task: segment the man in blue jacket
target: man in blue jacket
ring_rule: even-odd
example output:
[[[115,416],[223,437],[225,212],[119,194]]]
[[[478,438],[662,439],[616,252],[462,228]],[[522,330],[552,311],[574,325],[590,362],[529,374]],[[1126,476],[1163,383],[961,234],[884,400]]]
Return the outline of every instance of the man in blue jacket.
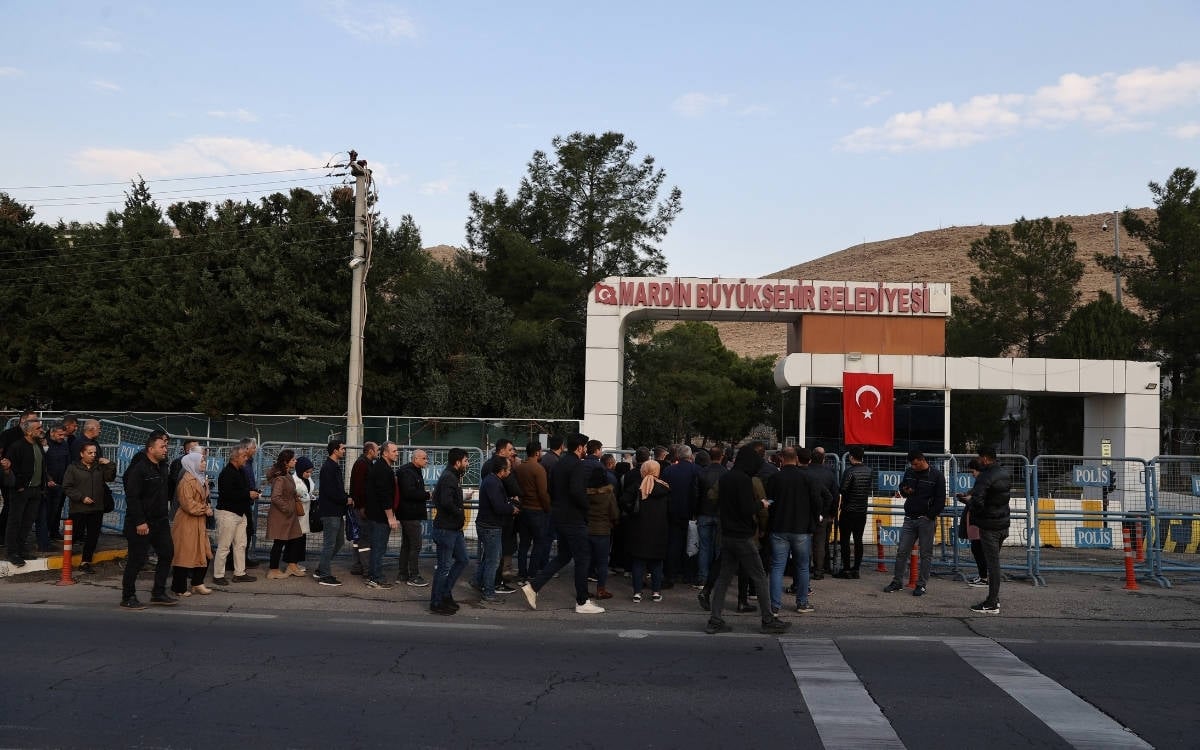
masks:
[[[945,478],[939,470],[931,466],[922,452],[913,450],[908,453],[909,466],[900,480],[899,490],[905,501],[904,508],[905,518],[899,540],[892,581],[883,589],[885,593],[900,591],[913,545],[919,541],[919,571],[917,584],[912,596],[921,596],[925,595],[932,562],[933,543],[938,517],[944,508],[946,500]]]

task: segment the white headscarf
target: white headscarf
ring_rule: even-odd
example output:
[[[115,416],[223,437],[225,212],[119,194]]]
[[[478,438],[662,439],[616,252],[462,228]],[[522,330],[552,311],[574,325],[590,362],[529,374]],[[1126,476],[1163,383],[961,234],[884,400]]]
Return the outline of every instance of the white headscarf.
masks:
[[[204,459],[203,452],[195,450],[182,457],[181,464],[185,471],[196,479],[204,493],[207,494],[207,474],[199,469]]]

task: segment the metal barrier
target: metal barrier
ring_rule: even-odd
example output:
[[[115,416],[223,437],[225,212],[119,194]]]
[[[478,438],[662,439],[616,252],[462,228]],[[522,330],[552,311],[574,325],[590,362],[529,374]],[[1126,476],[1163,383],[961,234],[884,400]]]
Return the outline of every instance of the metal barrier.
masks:
[[[1125,574],[1122,531],[1130,529],[1135,555],[1135,575],[1164,584],[1155,574],[1153,548],[1146,545],[1153,507],[1151,474],[1147,461],[1138,458],[1081,456],[1039,456],[1033,463],[1031,500],[1034,512],[1033,543],[1035,555],[1035,571],[1039,578],[1048,571]]]
[[[1171,584],[1164,574],[1170,572],[1187,574],[1182,580],[1193,581],[1200,580],[1200,457],[1160,456],[1149,461],[1149,474],[1152,485],[1153,508],[1150,517],[1149,539],[1155,574],[1160,583]]]
[[[869,557],[865,546],[863,564],[870,562],[877,566],[881,563],[889,570],[894,566],[896,549],[904,517],[904,500],[898,493],[899,483],[908,464],[906,453],[869,452],[864,455],[864,463],[875,470],[877,494],[871,498],[868,510],[867,527],[864,532],[864,543],[877,552],[874,557]],[[956,527],[953,517],[947,518],[944,513],[935,529],[933,569],[937,574],[957,572]],[[946,475],[948,488],[953,469],[953,456],[926,454],[929,464]],[[876,519],[882,522],[882,539],[876,539]],[[878,557],[878,540],[884,543],[884,560]]]
[[[1032,543],[1033,535],[1033,513],[1029,498],[1031,465],[1026,457],[1016,454],[999,454],[996,462],[1010,479],[1010,524],[1008,537],[1000,548],[1001,569],[1016,579],[1027,578],[1037,584],[1041,584],[1035,570],[1036,557]],[[953,518],[956,533],[965,507],[954,496],[960,493],[966,494],[974,487],[974,479],[967,467],[975,455],[955,454],[954,459],[954,473],[947,478],[948,493],[952,495],[944,515]],[[968,539],[959,539],[955,533],[956,571],[964,581],[979,574],[978,564],[973,555],[971,543]]]

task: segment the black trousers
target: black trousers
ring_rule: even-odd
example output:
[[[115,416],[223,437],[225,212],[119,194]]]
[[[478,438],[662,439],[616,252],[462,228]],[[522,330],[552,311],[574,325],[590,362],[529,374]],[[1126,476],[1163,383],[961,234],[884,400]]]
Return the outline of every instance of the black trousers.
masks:
[[[405,579],[416,578],[419,574],[419,556],[422,544],[423,521],[417,520],[402,520],[400,523],[402,532],[400,550],[399,579]]]
[[[190,578],[190,586],[198,586],[203,584],[205,579],[208,568],[207,566],[191,568],[178,566],[173,566],[172,591],[177,594],[182,594],[188,590]]]
[[[840,544],[843,569],[859,571],[863,556],[863,537],[867,516],[866,512],[843,511],[839,521]],[[851,557],[851,540],[853,536],[853,557]]]
[[[25,488],[9,491],[9,516],[5,534],[8,559],[30,557],[30,551],[27,546],[29,534],[37,517],[42,499],[41,488]]]
[[[100,512],[89,512],[87,513],[74,513],[69,516],[73,526],[73,545],[78,545],[82,550],[82,563],[88,563],[92,561],[100,536],[104,514]]]
[[[989,585],[987,603],[992,604],[998,604],[998,594],[1001,580],[1000,559],[1000,547],[1009,534],[1007,529],[1000,530],[980,529],[980,541],[987,564]]]
[[[126,527],[125,534],[128,544],[128,556],[122,580],[122,595],[125,599],[136,596],[136,579],[148,558],[150,549],[153,548],[157,556],[153,587],[151,591],[152,596],[160,596],[166,593],[167,580],[171,571],[173,555],[173,545],[168,521],[164,519],[149,524],[149,533],[145,535],[136,534],[136,527]]]
[[[299,563],[305,559],[305,534],[291,540],[274,540],[270,553],[269,564],[271,569],[279,569],[281,557],[284,563]]]
[[[766,574],[761,561],[759,549],[752,538],[733,538],[725,536],[722,541],[720,573],[716,581],[711,600],[710,622],[723,622],[722,613],[726,589],[739,566],[746,571],[756,590],[762,623],[770,622],[773,618]]]

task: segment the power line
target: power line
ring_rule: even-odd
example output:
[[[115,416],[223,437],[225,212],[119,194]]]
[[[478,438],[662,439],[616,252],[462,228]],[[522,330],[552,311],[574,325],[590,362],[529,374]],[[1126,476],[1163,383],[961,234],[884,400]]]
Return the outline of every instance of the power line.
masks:
[[[273,180],[261,182],[231,184],[227,185],[206,185],[199,189],[214,190],[228,188],[253,187],[266,185],[287,184],[299,182],[326,179],[327,175],[319,175],[315,176],[291,178],[283,180]],[[32,205],[44,205],[50,201],[99,199],[106,198],[128,198],[125,192],[117,194],[43,197],[25,201]],[[155,197],[161,195],[169,195],[190,192],[190,189],[155,191],[151,194]]]
[[[280,174],[301,171],[327,170],[340,167],[340,165],[328,165],[317,167],[299,167],[290,169],[272,170],[199,176],[163,178],[147,181],[147,184],[162,182],[214,179],[272,174]],[[34,185],[5,187],[0,185],[0,191],[69,188],[90,187],[120,185],[131,185],[132,179],[115,182],[83,183],[55,185]]]
[[[171,200],[177,203],[195,198],[212,197],[220,197],[238,195],[259,195],[269,192],[261,190],[253,190],[249,191],[221,191],[210,193],[198,193],[176,196]],[[119,199],[90,202],[74,202],[47,204],[36,206],[45,209],[73,206],[106,205],[118,205],[124,202],[125,195]],[[324,183],[316,185],[297,187],[311,188],[340,187],[343,183]],[[272,191],[277,193],[282,191]]]

